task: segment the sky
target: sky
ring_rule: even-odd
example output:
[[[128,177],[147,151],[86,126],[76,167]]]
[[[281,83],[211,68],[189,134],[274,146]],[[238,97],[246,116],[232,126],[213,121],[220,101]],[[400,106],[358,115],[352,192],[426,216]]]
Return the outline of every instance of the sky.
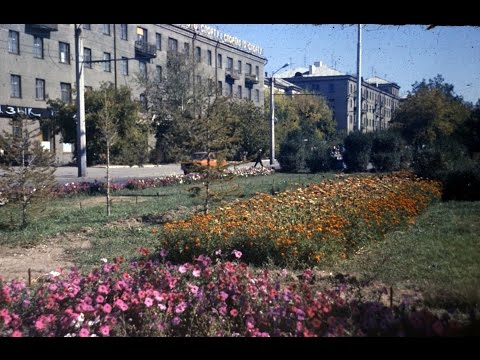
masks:
[[[400,96],[406,96],[414,83],[433,78],[438,74],[442,75],[447,83],[454,85],[454,92],[474,104],[480,99],[480,27],[468,26],[438,26],[428,30],[426,25],[389,25],[367,24],[362,26],[362,75],[365,80],[374,75],[395,82],[401,87]],[[267,60],[265,70],[269,75],[280,68],[286,63],[291,63],[291,68],[308,66],[315,61],[321,61],[328,66],[345,73],[356,75],[358,25],[331,24],[323,25],[287,24],[209,24],[214,28],[262,47],[264,56]]]

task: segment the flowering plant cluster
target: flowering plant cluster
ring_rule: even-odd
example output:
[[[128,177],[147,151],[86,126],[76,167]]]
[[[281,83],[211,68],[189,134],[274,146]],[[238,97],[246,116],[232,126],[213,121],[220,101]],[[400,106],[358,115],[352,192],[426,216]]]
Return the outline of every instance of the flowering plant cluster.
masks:
[[[173,175],[161,177],[138,179],[129,179],[125,184],[115,183],[111,183],[110,187],[112,191],[125,189],[136,190],[161,187],[180,184],[190,184],[203,181],[207,175],[204,173],[193,173],[186,175]],[[58,187],[55,193],[61,196],[65,196],[82,193],[89,194],[106,193],[106,183],[95,181],[93,182],[70,182]],[[274,174],[274,170],[265,168],[253,168],[239,168],[232,170],[226,170],[222,173],[209,175],[219,179],[227,176],[237,176],[244,177],[266,175]]]
[[[409,223],[435,199],[439,199],[441,194],[439,183],[419,179],[407,173],[399,173],[389,175],[340,178],[339,180],[326,180],[321,183],[302,188],[286,191],[274,196],[267,194],[259,194],[247,200],[219,208],[214,213],[194,215],[191,219],[174,221],[164,225],[161,235],[159,247],[168,249],[173,257],[182,262],[200,253],[211,254],[219,248],[225,251],[240,249],[248,263],[262,264],[269,259],[281,266],[312,266],[322,262],[327,263],[340,258],[346,258],[352,254],[360,247],[371,241],[382,239],[385,233],[395,227]]]
[[[105,258],[101,267],[83,276],[75,269],[68,273],[52,272],[45,281],[29,288],[21,281],[0,282],[0,336],[65,336],[69,337],[106,336],[379,336],[446,336],[459,334],[462,327],[447,314],[438,316],[426,310],[416,311],[404,305],[388,307],[378,302],[363,302],[350,298],[348,286],[344,285],[323,291],[315,290],[312,271],[308,269],[299,277],[286,270],[275,273],[267,270],[253,270],[241,261],[242,253],[238,249],[224,255],[218,250],[216,262],[201,254],[192,262],[174,264],[166,260],[166,252],[162,251],[158,261],[148,258],[148,250],[140,248],[143,257],[125,267],[120,258],[109,263]]]

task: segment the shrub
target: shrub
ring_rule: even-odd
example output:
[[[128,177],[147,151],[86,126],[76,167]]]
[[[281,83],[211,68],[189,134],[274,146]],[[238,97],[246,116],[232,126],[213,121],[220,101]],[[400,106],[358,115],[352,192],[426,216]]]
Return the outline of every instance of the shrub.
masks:
[[[480,200],[480,165],[478,164],[472,165],[460,169],[456,169],[448,173],[445,180],[444,185],[443,200],[463,200],[476,201]]]
[[[336,164],[336,160],[331,154],[331,150],[326,142],[319,141],[312,145],[312,149],[308,153],[306,159],[306,164],[312,173],[329,171],[335,168]]]
[[[302,171],[306,169],[305,154],[305,146],[304,135],[300,129],[295,129],[288,133],[285,141],[281,144],[279,153],[278,158],[282,171],[289,172],[297,172]]]
[[[371,161],[376,171],[385,172],[400,170],[403,150],[405,148],[404,143],[400,135],[391,131],[383,131],[374,133],[372,141],[371,156]]]
[[[372,135],[368,133],[363,133],[355,131],[350,133],[345,139],[345,146],[344,161],[346,165],[349,172],[359,172],[366,171],[370,158],[370,154],[372,146]]]
[[[471,160],[467,154],[467,150],[465,147],[454,140],[448,139],[441,139],[430,145],[416,150],[413,161],[413,168],[415,173],[419,176],[436,180],[445,181],[450,173],[457,169],[461,169],[470,166]]]

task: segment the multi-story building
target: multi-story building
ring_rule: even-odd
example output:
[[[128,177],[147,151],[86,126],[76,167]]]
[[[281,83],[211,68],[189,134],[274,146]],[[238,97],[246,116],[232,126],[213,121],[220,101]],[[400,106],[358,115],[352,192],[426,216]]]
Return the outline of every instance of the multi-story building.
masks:
[[[166,75],[167,53],[180,51],[189,53],[200,68],[196,80],[203,75],[215,81],[219,95],[251,100],[263,108],[264,58],[262,48],[207,25],[199,24],[81,24],[81,37],[83,41],[84,78],[85,88],[97,88],[102,81],[131,87],[136,98],[142,100],[142,89],[137,81],[137,75],[146,74],[160,79]],[[24,113],[35,119],[49,116],[47,99],[60,99],[66,102],[73,102],[72,91],[75,87],[76,76],[75,47],[75,24],[0,24],[0,130],[11,131],[7,119],[19,113]],[[64,144],[58,135],[50,139],[46,133],[41,135],[44,148],[55,151],[59,164],[72,160],[73,144]]]
[[[304,89],[306,93],[320,94],[328,100],[339,130],[345,130],[349,132],[357,128],[356,117],[357,78],[351,75],[344,74],[319,62],[315,62],[307,68],[290,69],[276,75]],[[399,88],[398,84],[376,77],[362,81],[361,98],[361,131],[373,131],[387,128],[394,112],[399,107]]]

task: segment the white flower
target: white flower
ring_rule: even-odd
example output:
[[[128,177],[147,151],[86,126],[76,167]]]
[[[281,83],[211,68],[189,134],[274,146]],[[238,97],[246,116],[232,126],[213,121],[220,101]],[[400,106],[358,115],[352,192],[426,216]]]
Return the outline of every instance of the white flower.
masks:
[[[49,274],[54,277],[56,277],[60,275],[60,273],[56,271],[51,271]]]
[[[99,259],[103,262],[106,263],[109,261],[105,258]]]
[[[84,314],[82,313],[81,312],[78,316],[77,320],[79,323],[83,323],[83,322],[85,318]]]

